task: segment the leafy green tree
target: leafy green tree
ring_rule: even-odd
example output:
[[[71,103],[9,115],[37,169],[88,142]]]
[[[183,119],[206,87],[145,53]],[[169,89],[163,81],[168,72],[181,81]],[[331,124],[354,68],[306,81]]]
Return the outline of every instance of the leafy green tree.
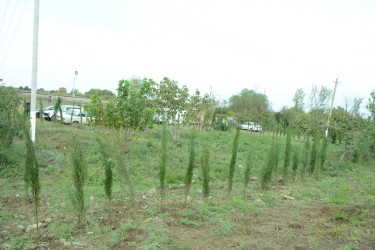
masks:
[[[117,89],[117,97],[109,102],[105,105],[101,102],[101,98],[95,95],[91,98],[91,102],[85,107],[92,117],[96,117],[92,121],[92,125],[96,126],[99,128],[103,127],[106,129],[102,134],[105,139],[112,148],[113,157],[116,161],[116,168],[122,180],[129,186],[131,199],[134,203],[134,191],[129,172],[126,165],[125,157],[130,151],[129,146],[133,142],[134,138],[132,131],[143,131],[144,129],[152,127],[152,121],[155,111],[153,101],[155,97],[155,87],[156,83],[150,79],[145,78],[139,82],[127,80],[120,80]]]
[[[58,89],[58,93],[61,95],[66,95],[67,93],[67,89],[65,87],[61,87]]]
[[[100,137],[96,137],[96,140],[99,146],[100,158],[101,162],[105,169],[104,189],[109,202],[112,200],[112,196],[113,178],[113,169],[114,163],[111,158],[110,149],[103,139]]]
[[[300,159],[299,158],[299,151],[297,147],[295,147],[293,152],[292,165],[293,176],[293,180],[295,180],[296,175],[299,164]]]

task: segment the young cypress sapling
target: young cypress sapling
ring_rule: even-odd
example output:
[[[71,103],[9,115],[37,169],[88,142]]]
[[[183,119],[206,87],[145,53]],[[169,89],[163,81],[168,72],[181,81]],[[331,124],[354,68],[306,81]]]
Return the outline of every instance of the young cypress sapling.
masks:
[[[204,147],[202,158],[202,166],[203,184],[203,195],[206,199],[209,195],[209,168],[210,170],[209,161],[209,149],[207,143]]]
[[[277,137],[273,137],[272,140],[271,145],[268,156],[267,162],[264,166],[261,171],[261,178],[260,178],[262,190],[268,188],[269,182],[270,182],[272,178],[272,174],[274,170],[274,169],[277,165],[279,157],[278,158],[279,153],[280,145],[278,140]]]
[[[299,163],[299,151],[297,147],[296,146],[293,152],[292,164],[293,176],[293,180],[295,180],[296,173]]]
[[[322,146],[320,154],[320,159],[319,170],[320,172],[324,171],[324,165],[326,158],[327,154],[327,150],[329,143],[328,138],[326,137],[324,137]]]
[[[244,172],[244,189],[246,189],[247,188],[250,176],[251,169],[252,163],[252,152],[250,149],[250,151],[247,158],[245,171]]]
[[[238,127],[236,131],[236,134],[233,143],[232,156],[229,168],[228,188],[228,197],[229,197],[232,190],[233,182],[234,169],[235,167],[237,155],[238,147],[238,143],[240,132],[240,127]]]
[[[190,143],[189,148],[189,163],[186,174],[185,180],[186,184],[185,198],[185,204],[186,204],[188,193],[189,192],[192,180],[194,167],[195,165],[195,134],[194,127],[191,131]]]
[[[302,156],[303,156],[302,160],[302,164],[301,175],[302,179],[303,179],[307,168],[309,167],[309,159],[310,145],[310,141],[308,136],[304,137],[306,138],[304,144],[303,148],[303,152]]]
[[[164,120],[162,128],[162,134],[161,139],[162,141],[160,158],[159,173],[160,188],[161,194],[161,198],[164,199],[165,195],[165,177],[166,173],[167,153],[167,142],[168,144],[167,135],[167,130],[166,126],[167,124]]]
[[[25,189],[26,195],[28,195],[28,189],[31,188],[31,192],[32,198],[34,202],[34,211],[36,219],[37,230],[39,235],[38,215],[40,203],[40,193],[41,187],[39,177],[39,167],[38,162],[35,156],[34,146],[30,134],[30,127],[29,120],[25,117],[21,117],[19,114],[19,121],[21,122],[25,138],[26,151],[25,172],[24,171]]]
[[[288,176],[288,169],[290,164],[291,156],[291,151],[292,145],[291,141],[292,137],[292,134],[289,128],[287,130],[286,142],[285,153],[284,161],[283,172],[283,178],[285,182]]]
[[[72,175],[74,187],[75,189],[72,195],[71,200],[77,216],[78,220],[79,226],[83,220],[85,216],[86,210],[84,202],[84,184],[86,179],[87,173],[83,155],[81,147],[81,143],[77,140],[76,135],[72,136],[71,145],[71,159],[73,171]]]
[[[318,150],[319,138],[316,134],[314,137],[314,141],[311,148],[311,153],[310,164],[309,173],[312,174],[315,170],[318,160]]]
[[[109,202],[112,200],[112,196],[113,178],[113,170],[114,162],[110,159],[111,155],[110,156],[109,148],[100,137],[97,137],[96,139],[98,143],[99,147],[100,157],[102,163],[105,169],[104,189]]]
[[[40,112],[39,118],[43,121],[44,120],[43,107],[43,103],[41,98],[39,98],[39,102]]]

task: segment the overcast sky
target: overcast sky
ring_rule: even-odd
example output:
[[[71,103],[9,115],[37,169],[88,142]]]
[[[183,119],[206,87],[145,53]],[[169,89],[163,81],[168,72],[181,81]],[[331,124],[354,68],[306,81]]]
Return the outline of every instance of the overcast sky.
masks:
[[[302,87],[308,96],[313,84],[333,89],[335,80],[338,75],[341,82],[338,86],[336,104],[344,106],[344,98],[364,98],[363,112],[371,91],[375,88],[375,0],[369,0],[314,0],[276,1],[262,0],[255,1],[249,0],[188,0],[40,0],[38,87],[50,90],[65,87],[72,90],[75,69],[79,72],[76,81],[76,88],[83,92],[93,88],[108,89],[115,92],[119,80],[135,77],[151,78],[158,82],[165,76],[187,86],[192,94],[197,87],[204,94],[212,89],[212,93],[226,100],[246,87],[266,94],[273,105],[274,111],[286,106],[292,106],[292,99],[296,90]],[[8,86],[31,86],[31,61],[33,18],[33,0],[0,0],[0,77]]]

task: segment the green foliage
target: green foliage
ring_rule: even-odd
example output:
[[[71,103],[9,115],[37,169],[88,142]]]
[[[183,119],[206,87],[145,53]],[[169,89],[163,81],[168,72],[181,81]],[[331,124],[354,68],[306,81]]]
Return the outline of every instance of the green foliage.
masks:
[[[311,148],[310,163],[309,173],[311,174],[314,173],[316,167],[318,162],[318,158],[319,138],[318,136],[314,136],[314,140]]]
[[[267,162],[263,167],[261,170],[261,174],[260,178],[262,190],[268,188],[269,183],[271,180],[273,171],[276,166],[278,162],[279,156],[280,144],[277,138],[273,136],[272,141],[268,155]]]
[[[283,178],[285,181],[288,177],[288,168],[290,164],[292,147],[291,138],[292,140],[292,134],[289,128],[287,131],[286,143],[285,152],[284,161],[283,174]]]
[[[229,197],[232,190],[233,182],[233,178],[236,161],[237,158],[238,144],[240,132],[240,128],[238,126],[233,143],[232,154],[232,156],[229,167],[228,188],[228,195]]]
[[[0,164],[6,162],[7,156],[6,151],[11,145],[13,143],[13,139],[16,135],[20,128],[19,124],[17,120],[17,110],[20,103],[20,99],[17,92],[11,88],[3,86],[0,86],[0,146]]]
[[[191,181],[192,183],[193,172],[195,165],[195,132],[193,128],[191,131],[189,150],[189,162],[188,167],[186,172],[185,181],[186,188],[185,195],[185,204],[186,202],[187,196],[190,189]]]
[[[209,156],[210,154],[209,149],[207,143],[204,147],[203,151],[202,160],[202,167],[203,185],[203,195],[206,199],[209,195],[209,191],[210,193],[209,186],[209,180],[210,162]]]
[[[160,190],[161,192],[161,197],[164,198],[165,196],[165,177],[166,173],[167,155],[167,145],[168,141],[167,136],[166,122],[163,122],[161,144],[160,160],[159,171]]]
[[[25,117],[21,117],[19,114],[19,121],[22,125],[25,137],[26,154],[25,165],[24,179],[25,183],[26,201],[28,198],[28,190],[30,187],[34,202],[34,209],[36,220],[37,228],[39,232],[38,223],[38,212],[40,204],[40,193],[41,187],[39,177],[39,165],[37,160],[35,156],[35,152],[34,147],[30,134],[31,134],[29,120]]]
[[[87,172],[84,157],[82,151],[82,146],[80,142],[76,137],[78,136],[72,136],[71,143],[71,154],[70,154],[73,173],[72,172],[73,184],[75,189],[72,195],[71,200],[77,216],[78,218],[78,224],[82,224],[81,223],[85,216],[86,210],[84,202],[84,186],[87,175]]]
[[[293,180],[295,179],[297,170],[299,165],[299,151],[297,147],[295,147],[293,153],[292,164],[293,176]]]
[[[98,137],[96,137],[97,142],[99,146],[100,158],[101,162],[105,169],[104,189],[106,194],[109,201],[111,201],[112,197],[113,177],[113,167],[114,163],[111,159],[111,155],[110,154],[108,145],[106,145],[102,138]]]
[[[97,89],[90,89],[89,91],[84,93],[84,96],[90,97],[90,98],[94,95],[96,95],[102,98],[106,99],[110,99],[115,97],[115,94],[112,92],[108,90],[104,89],[105,90]]]
[[[228,125],[226,123],[220,122],[216,122],[218,123],[214,123],[213,128],[215,130],[224,131],[228,131],[229,129]]]

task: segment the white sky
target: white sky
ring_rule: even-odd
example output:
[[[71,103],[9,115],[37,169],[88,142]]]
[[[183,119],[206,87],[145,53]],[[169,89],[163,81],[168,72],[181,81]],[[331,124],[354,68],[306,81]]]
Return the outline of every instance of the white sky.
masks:
[[[363,112],[372,89],[375,89],[375,0],[314,0],[276,1],[262,0],[156,0],[40,0],[38,87],[48,90],[64,87],[72,90],[74,71],[79,71],[76,81],[76,88],[83,92],[93,88],[108,89],[115,92],[119,80],[135,77],[151,78],[158,82],[165,76],[187,86],[192,94],[197,87],[203,94],[209,92],[212,85],[212,93],[226,99],[246,88],[266,93],[275,111],[285,106],[292,106],[292,99],[297,88],[305,89],[307,98],[313,84],[333,89],[333,82],[338,75],[341,83],[338,87],[336,104],[344,106],[344,98],[364,98]],[[0,77],[9,86],[30,86],[33,19],[33,0],[0,0]]]

